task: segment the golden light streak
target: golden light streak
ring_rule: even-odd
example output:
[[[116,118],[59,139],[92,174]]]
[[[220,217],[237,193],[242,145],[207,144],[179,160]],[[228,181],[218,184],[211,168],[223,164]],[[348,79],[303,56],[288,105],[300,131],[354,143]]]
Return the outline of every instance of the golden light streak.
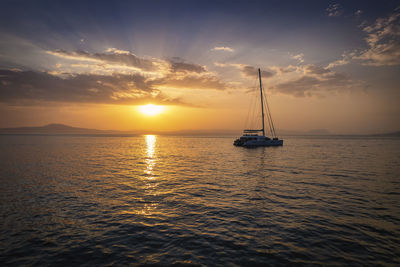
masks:
[[[153,179],[154,178],[153,173],[153,169],[155,165],[155,160],[154,156],[156,140],[156,136],[154,135],[147,135],[145,136],[146,140],[146,170],[144,171],[146,175],[147,175],[149,179]]]

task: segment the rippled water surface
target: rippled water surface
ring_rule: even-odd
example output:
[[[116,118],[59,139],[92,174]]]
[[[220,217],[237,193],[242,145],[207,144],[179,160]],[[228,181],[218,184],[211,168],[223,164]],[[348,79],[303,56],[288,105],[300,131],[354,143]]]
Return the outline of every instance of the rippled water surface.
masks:
[[[333,137],[286,137],[284,147],[246,149],[232,146],[233,138],[147,136],[135,137],[7,136],[0,136],[0,265],[113,265],[165,265],[180,264],[213,266],[258,265],[396,265],[400,264],[400,139]]]

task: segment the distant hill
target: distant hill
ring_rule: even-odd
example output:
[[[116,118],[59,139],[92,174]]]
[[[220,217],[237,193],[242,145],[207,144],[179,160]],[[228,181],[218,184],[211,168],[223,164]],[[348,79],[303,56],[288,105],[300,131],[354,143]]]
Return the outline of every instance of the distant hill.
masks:
[[[400,137],[400,131],[396,131],[397,132],[384,133],[378,134],[374,134],[371,136],[376,136],[391,137]]]
[[[104,135],[127,136],[133,136],[143,134],[148,134],[165,135],[172,136],[176,135],[193,136],[220,135],[234,135],[240,134],[240,131],[228,130],[190,130],[168,131],[122,131],[106,130],[102,130],[83,128],[74,127],[62,124],[49,124],[44,126],[30,127],[4,128],[0,128],[0,134],[39,135]]]
[[[0,128],[0,134],[37,135],[92,135],[115,136],[134,136],[144,134],[151,134],[171,136],[233,136],[237,137],[242,134],[242,130],[226,129],[196,130],[163,131],[126,131],[104,130],[74,127],[62,124],[54,124],[56,123],[43,126],[31,127],[3,128]],[[315,129],[309,131],[277,130],[278,136],[314,135],[335,135],[324,129]],[[399,137],[400,137],[400,131],[397,132],[367,135],[365,136]],[[265,132],[268,136],[269,131]]]
[[[0,134],[34,134],[55,135],[60,134],[77,135],[108,135],[129,134],[133,133],[127,133],[116,131],[99,130],[95,129],[82,128],[74,127],[62,124],[47,124],[49,125],[34,127],[28,127],[6,128],[0,128]]]
[[[100,130],[74,127],[62,124],[53,123],[44,126],[30,127],[4,128],[0,128],[0,134],[5,134],[48,135],[106,135],[129,136],[144,134],[151,134],[171,136],[238,136],[242,134],[242,130],[229,129],[189,130],[165,131],[134,131],[136,132],[128,131]],[[282,130],[277,131],[279,136],[292,135],[326,135],[330,134],[328,130],[324,129],[314,129],[316,130],[304,131]],[[268,136],[269,131],[265,132]]]

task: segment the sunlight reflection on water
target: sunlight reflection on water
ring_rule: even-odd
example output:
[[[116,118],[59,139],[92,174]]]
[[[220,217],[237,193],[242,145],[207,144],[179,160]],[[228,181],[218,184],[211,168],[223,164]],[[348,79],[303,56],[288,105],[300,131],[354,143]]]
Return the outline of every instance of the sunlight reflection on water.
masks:
[[[153,170],[154,167],[156,163],[156,160],[154,154],[155,154],[156,136],[154,135],[145,135],[146,145],[146,160],[145,158],[146,165],[145,174],[147,174],[147,178],[150,179],[154,179]]]
[[[286,138],[284,147],[249,149],[233,147],[232,138],[192,137],[170,137],[147,135],[130,138],[31,136],[0,136],[0,205],[0,256],[0,266],[15,265],[61,265],[67,263],[75,265],[99,266],[108,265],[152,265],[159,266],[184,263],[207,266],[300,265],[398,265],[400,212],[399,202],[400,140],[358,138]]]

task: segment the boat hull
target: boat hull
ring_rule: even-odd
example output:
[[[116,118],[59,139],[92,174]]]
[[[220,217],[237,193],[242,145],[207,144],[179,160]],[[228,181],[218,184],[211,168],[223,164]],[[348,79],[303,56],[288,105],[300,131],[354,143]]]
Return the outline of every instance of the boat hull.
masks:
[[[235,140],[234,145],[236,146],[240,146],[249,148],[260,147],[279,146],[283,146],[283,140],[274,140],[270,139],[272,140],[251,140],[244,142],[236,142]]]

